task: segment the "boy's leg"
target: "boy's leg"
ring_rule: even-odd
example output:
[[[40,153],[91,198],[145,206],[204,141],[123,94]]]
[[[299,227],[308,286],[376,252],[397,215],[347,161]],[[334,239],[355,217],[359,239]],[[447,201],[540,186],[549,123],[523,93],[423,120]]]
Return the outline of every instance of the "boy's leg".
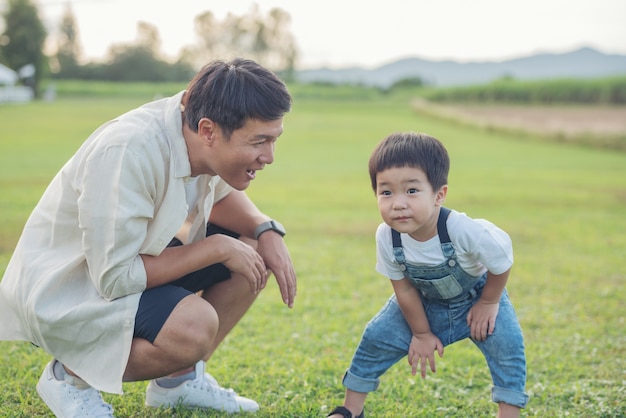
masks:
[[[506,290],[504,290],[501,299],[494,333],[484,341],[473,341],[485,356],[493,381],[492,400],[500,405],[499,416],[519,416],[519,408],[524,408],[528,401],[529,396],[525,393],[526,375],[526,363],[523,334],[513,307],[508,297]]]
[[[502,402],[498,403],[498,413],[497,418],[518,418],[521,412],[521,408]]]
[[[368,323],[353,357],[350,367],[346,372],[343,379],[343,384],[347,388],[343,406],[350,410],[353,417],[359,416],[363,411],[365,400],[369,392],[376,390],[379,383],[379,377],[385,373],[391,366],[407,355],[412,333],[393,295],[378,313]],[[342,415],[336,414],[332,417],[341,417]]]

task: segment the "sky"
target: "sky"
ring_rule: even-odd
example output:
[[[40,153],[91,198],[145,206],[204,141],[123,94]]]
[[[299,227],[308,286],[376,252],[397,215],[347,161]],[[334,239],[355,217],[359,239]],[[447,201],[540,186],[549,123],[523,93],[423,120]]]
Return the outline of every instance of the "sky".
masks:
[[[373,68],[405,57],[417,57],[434,60],[479,61],[498,61],[530,55],[539,52],[558,53],[570,51],[585,46],[595,48],[605,53],[626,55],[626,0],[528,0],[520,1],[492,0],[371,0],[316,0],[312,1],[284,0],[181,0],[169,1],[147,0],[34,0],[38,5],[41,17],[49,32],[57,31],[61,16],[69,1],[77,21],[83,53],[87,59],[102,59],[111,44],[132,42],[136,38],[138,20],[155,25],[161,37],[163,53],[174,59],[182,47],[195,43],[193,18],[208,10],[220,21],[229,12],[236,15],[246,14],[255,3],[264,15],[277,6],[291,15],[291,29],[300,53],[299,69],[323,67],[340,68],[351,66]]]

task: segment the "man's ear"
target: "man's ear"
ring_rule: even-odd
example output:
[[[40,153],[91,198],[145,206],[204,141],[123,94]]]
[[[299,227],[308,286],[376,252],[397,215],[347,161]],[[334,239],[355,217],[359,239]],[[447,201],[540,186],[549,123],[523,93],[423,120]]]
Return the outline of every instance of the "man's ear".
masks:
[[[438,206],[442,206],[444,202],[447,195],[448,187],[448,185],[444,185],[437,191],[436,198],[436,203]]]
[[[210,144],[215,141],[217,134],[218,129],[219,129],[217,124],[211,120],[207,118],[201,118],[198,123],[198,134],[202,139],[204,143]]]

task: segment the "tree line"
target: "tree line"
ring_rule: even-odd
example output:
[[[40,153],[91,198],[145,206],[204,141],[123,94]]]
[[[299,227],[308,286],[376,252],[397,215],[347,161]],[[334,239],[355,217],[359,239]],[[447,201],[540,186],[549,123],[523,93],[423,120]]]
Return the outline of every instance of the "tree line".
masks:
[[[0,35],[0,63],[16,70],[28,65],[34,66],[35,73],[23,81],[39,95],[41,81],[46,78],[121,81],[173,82],[186,81],[203,65],[212,59],[242,56],[253,59],[279,73],[288,81],[293,77],[298,56],[298,49],[294,37],[289,28],[290,18],[288,13],[279,8],[274,8],[264,15],[256,5],[245,14],[239,16],[230,13],[221,21],[209,10],[195,17],[194,26],[197,42],[183,48],[173,62],[163,56],[158,28],[147,22],[138,22],[136,39],[132,42],[111,45],[102,61],[87,61],[83,59],[78,23],[68,2],[55,35],[48,34],[39,16],[39,12],[34,0],[9,0],[4,15],[4,30]],[[51,54],[44,53],[44,46],[49,37],[53,38],[51,43],[57,51]]]
[[[505,78],[483,85],[444,88],[426,89],[422,93],[427,99],[438,102],[454,102],[459,103],[466,102],[483,103],[487,102],[498,103],[533,104],[557,104],[566,103],[589,104],[620,105],[626,104],[626,76],[616,76],[596,79],[563,79],[523,81],[510,78]]]

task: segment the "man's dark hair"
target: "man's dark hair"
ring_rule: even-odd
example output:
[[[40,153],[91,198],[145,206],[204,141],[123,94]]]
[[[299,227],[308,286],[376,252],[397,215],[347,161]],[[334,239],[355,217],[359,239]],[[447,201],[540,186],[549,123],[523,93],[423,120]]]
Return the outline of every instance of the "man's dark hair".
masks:
[[[391,134],[378,144],[371,156],[369,162],[369,171],[372,188],[376,193],[377,174],[389,168],[408,167],[422,169],[425,173],[434,191],[447,184],[450,164],[448,153],[440,141],[428,135],[413,132]]]
[[[228,62],[219,60],[209,63],[198,72],[190,82],[183,100],[185,123],[196,133],[200,119],[206,117],[219,125],[228,140],[233,131],[242,128],[248,119],[256,119],[264,121],[271,121],[281,118],[286,113],[290,111],[292,99],[284,83],[272,72],[252,60],[238,58]]]

